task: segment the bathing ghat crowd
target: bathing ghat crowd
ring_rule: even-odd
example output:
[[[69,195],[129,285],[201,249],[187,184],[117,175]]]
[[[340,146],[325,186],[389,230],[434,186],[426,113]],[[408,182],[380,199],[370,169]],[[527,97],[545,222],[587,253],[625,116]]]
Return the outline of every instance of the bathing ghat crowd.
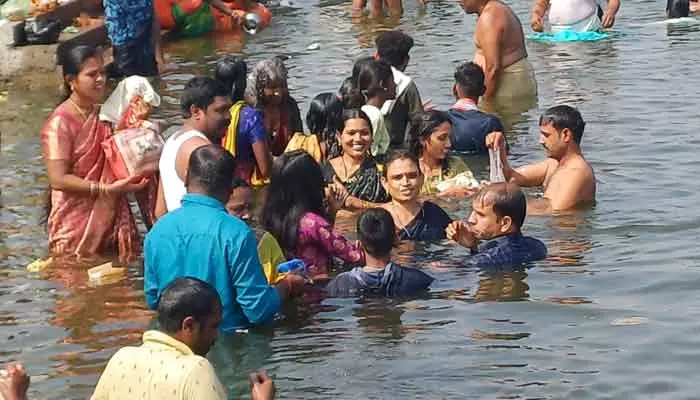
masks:
[[[552,105],[539,118],[539,141],[545,152],[541,162],[515,167],[509,161],[504,123],[486,110],[506,111],[536,102],[537,89],[520,22],[507,5],[496,0],[462,0],[463,10],[477,15],[475,59],[454,69],[453,106],[441,112],[429,102],[423,103],[416,83],[405,73],[414,39],[397,29],[379,34],[374,55],[357,60],[337,90],[321,93],[311,101],[303,123],[298,104],[290,94],[283,57],[262,60],[250,68],[242,57],[221,56],[212,74],[189,79],[179,97],[183,124],[170,128],[166,139],[161,124],[150,116],[162,100],[147,78],[137,75],[125,76],[106,99],[107,72],[101,50],[88,46],[75,46],[64,59],[65,98],[47,118],[41,133],[42,152],[50,185],[47,220],[50,253],[53,258],[87,260],[111,255],[126,264],[143,257],[145,300],[157,314],[157,329],[145,331],[141,346],[122,348],[111,358],[95,389],[92,399],[156,398],[223,399],[227,394],[205,356],[219,334],[234,335],[275,320],[284,302],[313,294],[331,297],[381,296],[412,297],[429,290],[434,278],[418,265],[401,265],[391,254],[398,243],[440,241],[470,250],[459,265],[476,270],[526,268],[547,256],[546,245],[522,232],[527,214],[563,213],[594,205],[596,189],[594,171],[580,152],[585,123],[579,111],[568,105]],[[21,365],[10,365],[0,379],[0,393],[7,399],[23,398],[29,381]],[[486,154],[492,158],[491,182],[479,182],[459,153]],[[250,375],[252,398],[274,398],[274,384],[263,370]],[[446,199],[470,199],[472,209],[467,220],[454,219],[439,204]],[[620,3],[612,2],[613,13],[595,12],[600,26],[611,26]],[[520,187],[542,187],[541,197],[526,196]],[[354,221],[354,232],[342,232],[335,221]],[[533,28],[539,27],[541,8],[539,0],[533,13]],[[142,238],[136,220],[148,229]],[[506,39],[493,41],[495,33]]]

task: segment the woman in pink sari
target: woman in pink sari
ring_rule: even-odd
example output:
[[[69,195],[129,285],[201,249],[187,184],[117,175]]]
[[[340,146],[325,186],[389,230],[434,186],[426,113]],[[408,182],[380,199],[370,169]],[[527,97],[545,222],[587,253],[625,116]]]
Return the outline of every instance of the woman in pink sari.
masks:
[[[48,222],[49,250],[54,256],[75,256],[83,258],[118,250],[120,260],[129,261],[140,253],[141,245],[134,219],[131,214],[125,194],[143,189],[147,182],[140,177],[133,177],[117,180],[108,165],[102,147],[102,142],[112,134],[110,125],[99,120],[98,113],[105,89],[105,70],[102,54],[94,47],[78,46],[71,50],[64,61],[63,71],[69,97],[49,116],[41,133],[42,149],[51,188]]]

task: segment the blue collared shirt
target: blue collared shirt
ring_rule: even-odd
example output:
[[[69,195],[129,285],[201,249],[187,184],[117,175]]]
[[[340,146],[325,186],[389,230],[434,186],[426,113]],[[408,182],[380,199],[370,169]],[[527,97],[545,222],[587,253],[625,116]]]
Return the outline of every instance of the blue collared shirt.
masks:
[[[524,236],[519,232],[497,237],[480,243],[477,248],[472,250],[472,255],[463,262],[463,265],[468,267],[489,268],[509,268],[519,266],[523,264],[544,259],[547,254],[546,246],[540,240],[530,237]]]
[[[203,280],[215,287],[221,298],[223,308],[221,332],[232,333],[237,329],[268,322],[279,312],[281,302],[276,290],[268,284],[257,254],[257,243],[254,233],[244,222],[228,214],[223,204],[212,197],[196,194],[186,194],[182,200],[182,207],[166,214],[156,223],[145,239],[145,276],[144,289],[148,307],[156,309],[159,297],[167,285],[176,278],[189,276]]]
[[[105,23],[107,27],[109,38],[114,46],[123,46],[142,38],[144,32],[151,32],[151,26],[153,23],[153,0],[103,0],[103,5],[105,12]],[[145,40],[150,40],[150,38],[145,38]]]

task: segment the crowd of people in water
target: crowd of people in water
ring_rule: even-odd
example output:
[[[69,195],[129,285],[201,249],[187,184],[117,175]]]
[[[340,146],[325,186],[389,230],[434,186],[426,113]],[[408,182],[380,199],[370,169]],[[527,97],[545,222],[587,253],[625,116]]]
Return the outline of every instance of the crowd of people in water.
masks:
[[[577,109],[563,104],[548,108],[539,119],[539,140],[547,155],[542,162],[514,168],[508,160],[508,146],[501,119],[482,110],[513,107],[537,96],[537,84],[527,56],[522,26],[511,8],[497,0],[461,0],[464,11],[477,14],[474,61],[456,66],[452,91],[455,103],[445,112],[423,103],[416,83],[405,73],[414,39],[397,29],[378,35],[375,56],[358,59],[338,90],[319,94],[310,103],[303,126],[300,108],[290,93],[284,58],[276,57],[258,62],[250,70],[242,57],[221,56],[211,76],[197,76],[188,81],[179,97],[183,123],[164,141],[160,124],[151,120],[152,110],[160,105],[160,97],[145,77],[129,76],[104,100],[107,85],[103,55],[98,49],[83,45],[71,49],[63,63],[66,98],[48,117],[40,136],[50,187],[47,227],[51,256],[85,259],[114,254],[125,264],[144,256],[144,294],[149,307],[158,313],[159,329],[145,332],[142,346],[124,348],[112,357],[100,379],[92,399],[120,399],[134,396],[223,399],[226,395],[205,355],[219,333],[232,334],[273,320],[286,300],[319,292],[331,297],[376,296],[414,296],[429,289],[434,278],[417,266],[401,265],[391,257],[397,241],[446,241],[470,250],[463,267],[490,269],[522,267],[546,257],[546,245],[522,231],[527,214],[565,212],[595,203],[595,175],[580,151],[585,123]],[[479,183],[459,153],[490,154],[502,165],[503,182]],[[455,219],[439,205],[442,199],[471,198],[472,211],[467,220]],[[264,371],[250,376],[254,400],[274,397],[274,386]],[[9,367],[0,388],[10,379],[21,393],[28,383],[22,367]],[[335,220],[356,217],[356,242],[336,227]],[[603,26],[611,26],[620,3],[614,0],[599,18]],[[548,3],[538,0],[533,15],[532,28],[539,28]],[[542,186],[543,197],[528,199],[519,187]],[[138,219],[149,229],[145,238],[139,236]]]

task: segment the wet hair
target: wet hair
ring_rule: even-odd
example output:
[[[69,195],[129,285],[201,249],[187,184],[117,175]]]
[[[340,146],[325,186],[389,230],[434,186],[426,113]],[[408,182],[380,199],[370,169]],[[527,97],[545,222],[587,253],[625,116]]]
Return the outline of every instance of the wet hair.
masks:
[[[243,100],[247,82],[247,66],[243,58],[229,55],[227,55],[220,58],[217,62],[214,75],[216,80],[229,89],[232,102],[235,102]]]
[[[572,132],[575,143],[580,145],[582,137],[584,132],[585,124],[579,111],[571,106],[565,105],[558,105],[550,108],[543,113],[539,120],[539,125],[542,126],[551,124],[557,131],[561,131],[564,129],[568,129]]]
[[[157,309],[158,317],[157,317],[161,330],[166,333],[175,333],[181,330],[183,321],[188,317],[193,317],[196,321],[201,322],[221,311],[221,300],[215,288],[206,282],[193,277],[183,277],[174,279],[164,290],[160,296]]]
[[[283,88],[287,88],[288,75],[288,71],[283,62],[282,57],[273,57],[273,58],[260,61],[253,68],[248,77],[247,86],[245,92],[245,99],[248,104],[254,107],[263,107],[264,89],[272,82],[278,81]]]
[[[262,223],[265,230],[272,234],[285,252],[290,252],[296,247],[298,226],[301,218],[310,211],[327,219],[324,203],[324,180],[320,165],[305,151],[300,149],[283,154],[274,160],[263,213]]]
[[[219,145],[211,144],[199,147],[192,152],[189,161],[186,180],[186,186],[188,187],[193,184],[199,185],[206,190],[207,194],[218,198],[230,195],[235,175],[236,163],[234,157],[225,149]]]
[[[350,90],[352,87],[352,76],[345,78],[338,91],[338,94],[341,99],[345,98],[348,94]]]
[[[361,119],[365,120],[368,124],[370,128],[370,133],[372,133],[372,124],[370,119],[368,115],[363,111],[359,108],[347,108],[343,110],[340,121],[338,132],[340,135],[345,128],[346,122],[353,119]]]
[[[666,13],[667,18],[683,18],[689,16],[690,12],[689,0],[667,0]]]
[[[72,92],[70,86],[69,81],[78,76],[83,67],[85,62],[91,58],[98,56],[100,54],[100,50],[96,46],[82,45],[78,45],[69,50],[62,58],[62,68],[64,96],[63,101],[67,100],[71,96]]]
[[[436,110],[432,110],[423,112],[411,113],[409,121],[409,151],[417,158],[421,157],[423,150],[423,144],[420,140],[428,140],[433,133],[437,130],[439,126],[446,122],[452,124],[451,120],[448,113]],[[448,167],[448,158],[442,159],[442,169],[446,174]]]
[[[309,106],[309,110],[306,116],[306,123],[310,133],[317,135],[320,141],[326,145],[326,149],[337,147],[336,135],[339,131],[342,123],[343,108],[343,104],[336,94],[328,92],[317,95],[311,102]],[[334,154],[329,156],[330,159],[338,154]]]
[[[396,239],[395,224],[393,218],[389,212],[382,208],[370,208],[361,213],[357,220],[356,227],[358,238],[365,252],[374,257],[384,257],[390,255]]]
[[[351,87],[347,94],[343,99],[347,108],[358,108],[366,104],[369,99],[376,96],[385,91],[385,86],[391,79],[393,82],[393,73],[390,66],[387,62],[370,58],[369,60],[363,59],[358,60],[353,69]]]
[[[457,67],[454,75],[455,81],[461,90],[463,95],[467,97],[481,97],[485,92],[485,76],[481,67],[473,62],[467,62]]]
[[[191,113],[190,109],[193,105],[202,110],[206,110],[208,106],[214,102],[215,97],[224,97],[228,98],[230,96],[229,89],[219,82],[212,78],[201,76],[190,79],[186,84],[181,96],[180,101],[182,113],[184,118],[191,118]]]
[[[398,68],[402,66],[408,60],[410,51],[414,44],[412,37],[399,30],[391,30],[383,33],[378,36],[375,41],[375,44],[379,57],[387,62],[393,67]]]
[[[493,183],[485,186],[478,191],[473,199],[473,203],[478,203],[484,206],[491,206],[498,219],[508,216],[512,219],[513,226],[519,231],[522,226],[526,216],[527,205],[525,196],[521,189],[515,184],[504,182],[499,183]]]
[[[382,170],[382,174],[384,178],[387,178],[388,170],[391,164],[399,160],[409,160],[413,162],[416,166],[418,170],[419,175],[423,174],[422,173],[420,166],[419,160],[412,152],[404,150],[400,150],[398,151],[394,151],[389,154],[385,162],[384,167]]]

